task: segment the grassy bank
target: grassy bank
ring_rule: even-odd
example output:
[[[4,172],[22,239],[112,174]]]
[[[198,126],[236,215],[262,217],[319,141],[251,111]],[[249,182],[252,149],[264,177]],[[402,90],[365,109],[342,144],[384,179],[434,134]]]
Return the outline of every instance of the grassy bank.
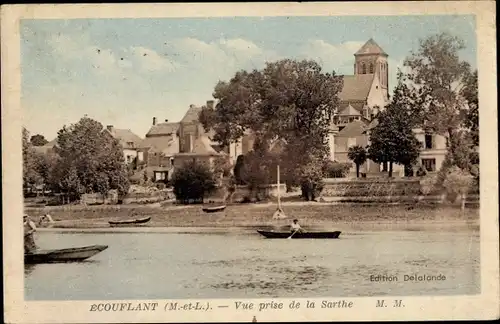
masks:
[[[276,204],[241,204],[228,206],[225,211],[218,213],[204,213],[199,205],[186,206],[166,205],[142,205],[121,207],[115,206],[93,206],[89,207],[77,206],[61,208],[25,208],[27,212],[36,219],[48,211],[56,222],[53,227],[66,228],[98,228],[109,227],[108,221],[152,216],[151,220],[146,226],[151,227],[215,227],[219,228],[269,226],[286,226],[293,218],[297,218],[303,226],[313,229],[329,229],[343,227],[351,229],[386,229],[403,228],[407,229],[463,227],[477,229],[479,222],[479,208],[466,208],[464,213],[457,207],[429,205],[415,206],[393,205],[364,205],[360,204],[344,205],[313,203],[285,203],[283,208],[289,219],[278,221],[272,220],[272,215],[276,209]]]

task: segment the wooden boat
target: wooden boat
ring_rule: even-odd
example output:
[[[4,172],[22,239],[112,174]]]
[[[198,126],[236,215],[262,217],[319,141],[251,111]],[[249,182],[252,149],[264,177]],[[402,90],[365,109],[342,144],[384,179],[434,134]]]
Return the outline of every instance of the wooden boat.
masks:
[[[202,210],[207,213],[212,213],[219,212],[223,211],[226,207],[226,205],[221,205],[223,206],[206,207],[205,206]]]
[[[256,231],[267,238],[274,239],[288,239],[291,235],[291,239],[337,239],[341,233],[341,231],[325,232],[301,232],[303,233],[298,232],[294,234],[290,231],[284,232],[269,231],[261,230]]]
[[[25,264],[46,263],[71,262],[75,262],[82,261],[91,257],[107,249],[109,247],[106,245],[94,245],[82,247],[61,249],[45,250],[38,250],[32,253],[28,253],[24,255]]]
[[[123,220],[115,221],[109,221],[108,223],[112,226],[128,225],[143,224],[148,222],[151,220],[151,216],[150,216],[148,217],[147,217],[136,219]]]

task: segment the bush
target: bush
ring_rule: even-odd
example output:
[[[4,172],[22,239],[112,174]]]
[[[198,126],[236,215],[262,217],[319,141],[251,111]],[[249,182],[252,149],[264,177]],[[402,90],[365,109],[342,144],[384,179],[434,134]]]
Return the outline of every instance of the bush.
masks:
[[[465,202],[466,196],[474,182],[474,177],[468,172],[459,168],[460,167],[453,166],[447,173],[442,186],[446,189],[448,195],[452,197],[460,196],[462,201],[462,211],[465,207]]]
[[[324,165],[323,166],[322,171],[325,177],[328,178],[343,178],[347,177],[352,166],[352,164],[350,163],[341,163],[334,161],[326,161]]]
[[[206,165],[193,161],[185,164],[181,167],[175,170],[172,178],[173,190],[174,193],[178,202],[185,204],[194,203],[203,203],[203,199],[209,194],[215,191],[216,187],[216,182],[214,178],[214,175]]]

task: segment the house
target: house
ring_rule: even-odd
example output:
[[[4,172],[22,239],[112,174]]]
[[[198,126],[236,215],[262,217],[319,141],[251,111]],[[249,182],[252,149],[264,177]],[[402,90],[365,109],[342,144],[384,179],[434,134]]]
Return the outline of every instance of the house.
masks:
[[[231,157],[234,156],[235,163],[237,155],[234,154],[235,143],[226,148],[219,146],[221,145],[213,140],[214,131],[206,132],[203,126],[199,120],[199,115],[203,108],[194,105],[190,105],[189,109],[179,123],[179,137],[180,143],[178,152],[174,157],[174,167],[180,167],[184,162],[193,160],[206,163],[212,167],[216,158],[226,158],[232,160]],[[205,103],[208,108],[214,109],[214,101],[210,100]]]
[[[55,152],[57,145],[57,138],[56,138],[51,141],[47,143],[42,146],[33,146],[34,150],[39,153],[44,154],[55,153]]]
[[[376,115],[389,103],[388,84],[388,54],[371,38],[354,54],[354,75],[343,75],[343,87],[339,95],[340,103],[338,112],[333,118],[329,137],[330,159],[339,162],[351,162],[347,156],[349,148],[356,145],[366,147],[369,143],[369,130],[377,125]],[[446,138],[440,135],[426,134],[420,129],[414,129],[415,135],[423,144],[419,161],[428,171],[433,172],[440,168],[447,151]],[[360,168],[362,173],[376,176],[383,172],[387,171],[387,165],[381,165],[369,160]],[[393,172],[394,176],[405,176],[404,167],[393,165]],[[355,166],[353,165],[350,175],[355,175]]]
[[[431,172],[437,172],[441,167],[445,159],[447,153],[448,147],[448,141],[447,137],[441,135],[435,134],[426,133],[423,129],[419,128],[413,130],[417,139],[421,142],[422,146],[420,153],[419,160],[419,164],[413,169],[417,169],[422,165],[426,171]]]
[[[107,125],[105,131],[109,134],[114,138],[118,140],[123,149],[125,163],[129,165],[133,164],[137,165],[141,163],[144,159],[143,154],[140,149],[141,148],[142,140],[139,136],[135,134],[129,129],[117,129],[112,125]]]
[[[161,123],[157,123],[157,118],[153,117],[152,125],[141,144],[141,151],[144,157],[143,162],[138,166],[142,173],[137,177],[142,179],[144,170],[149,178],[156,182],[157,181],[164,181],[172,177],[174,163],[173,160],[175,154],[179,152],[179,138],[178,134],[179,128],[179,123],[173,123],[166,120]]]

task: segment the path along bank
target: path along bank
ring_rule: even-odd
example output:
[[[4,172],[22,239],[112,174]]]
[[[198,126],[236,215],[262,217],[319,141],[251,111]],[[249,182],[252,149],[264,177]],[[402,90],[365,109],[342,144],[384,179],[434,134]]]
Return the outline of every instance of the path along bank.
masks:
[[[258,204],[239,204],[229,205],[224,211],[217,213],[203,213],[201,205],[180,206],[175,204],[126,206],[113,205],[91,206],[74,206],[35,208],[26,208],[25,211],[37,221],[40,216],[49,213],[56,222],[52,226],[51,231],[59,229],[65,230],[76,229],[115,232],[129,232],[133,231],[146,232],[156,231],[171,232],[185,232],[188,227],[192,232],[237,231],[252,231],[257,228],[286,226],[296,217],[304,228],[327,230],[334,229],[353,231],[400,230],[473,230],[479,229],[479,208],[467,208],[463,211],[454,206],[416,204],[412,205],[360,204],[302,203],[283,203],[283,209],[288,219],[278,221],[271,219],[277,205],[270,203]],[[110,227],[108,221],[113,220],[139,218],[151,215],[151,221],[141,227],[117,228]]]

